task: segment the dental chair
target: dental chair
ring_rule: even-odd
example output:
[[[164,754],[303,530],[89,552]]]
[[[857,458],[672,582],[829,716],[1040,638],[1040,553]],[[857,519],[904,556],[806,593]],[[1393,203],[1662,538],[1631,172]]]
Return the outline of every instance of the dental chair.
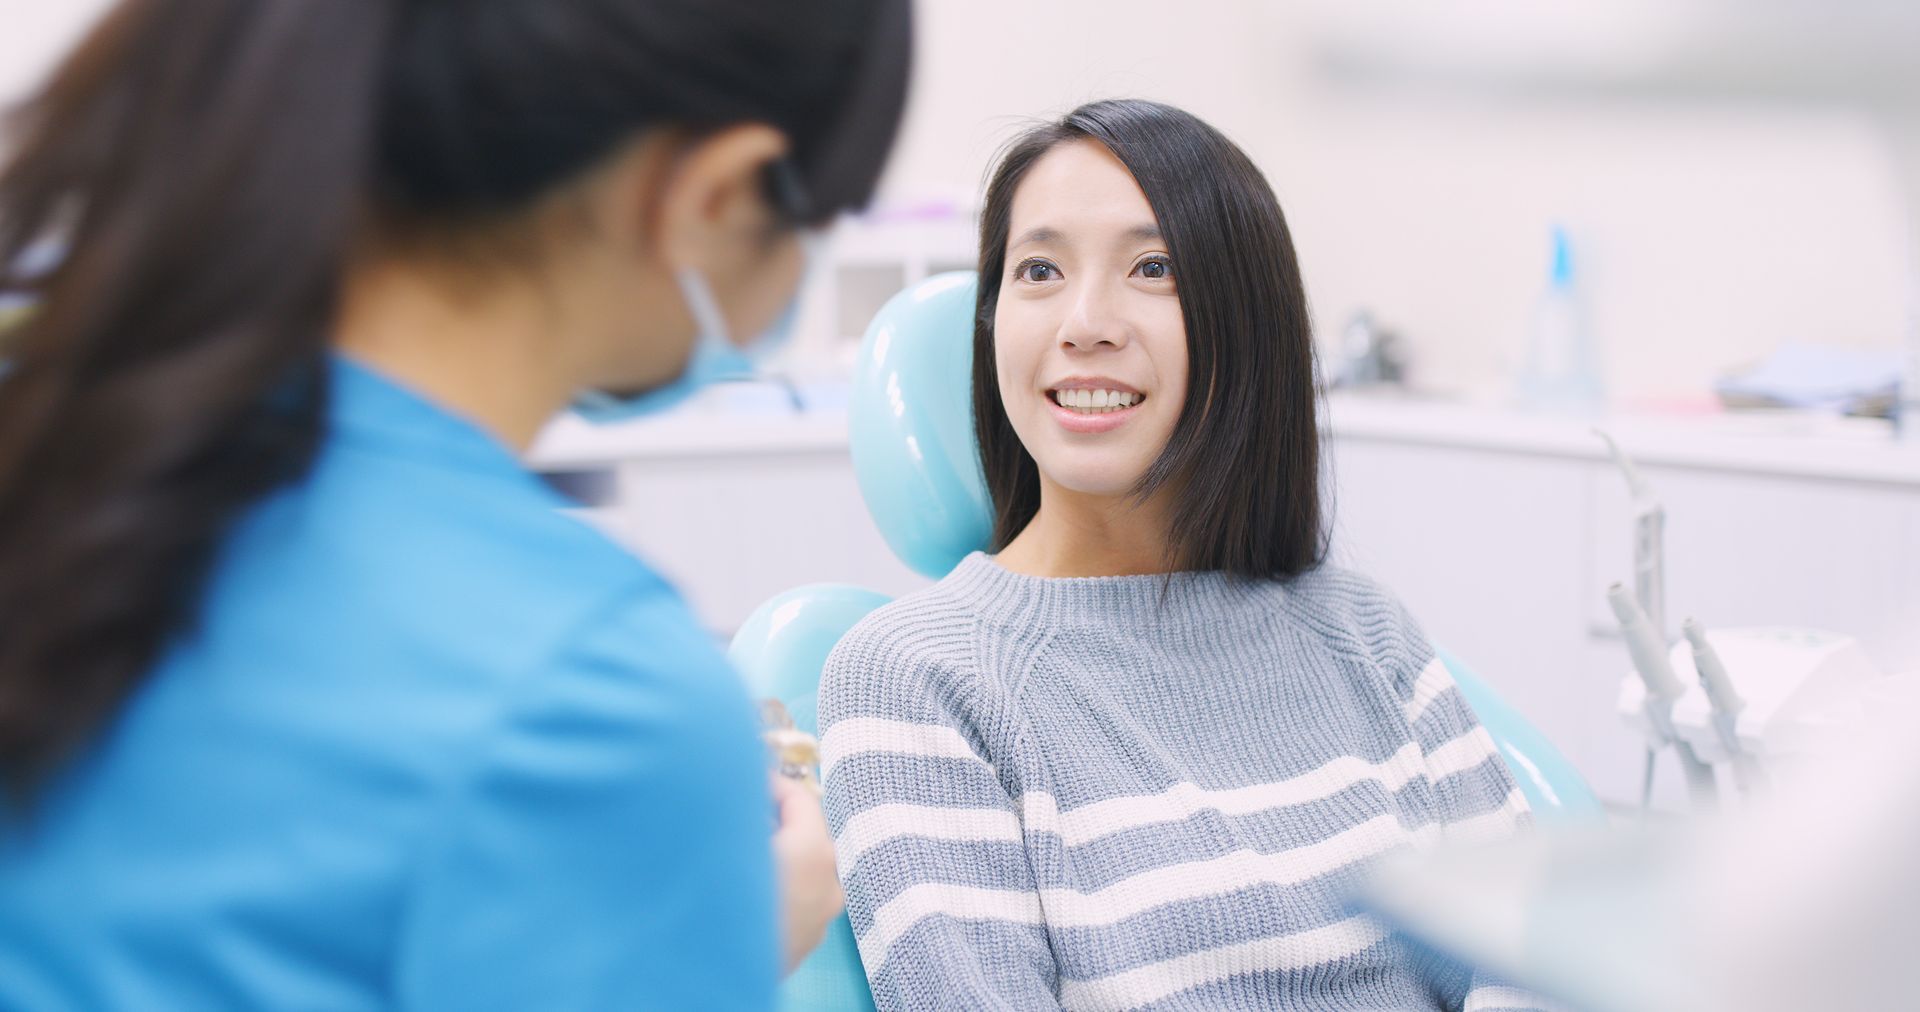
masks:
[[[970,552],[986,548],[991,529],[991,506],[979,465],[971,419],[970,388],[975,274],[959,272],[934,276],[896,295],[876,316],[864,338],[849,397],[849,422],[852,458],[862,496],[887,545],[912,569],[934,580],[944,576]],[[800,731],[818,735],[817,687],[824,662],[839,638],[863,617],[891,599],[886,595],[853,586],[824,584],[797,588],[768,600],[750,616],[733,639],[729,654],[757,698],[780,699]],[[1452,656],[1440,656],[1495,743],[1541,823],[1603,819],[1601,804],[1565,758],[1531,725]],[[843,915],[831,926],[824,942],[783,984],[781,1004],[786,1012],[863,1012],[874,1008],[848,919]]]

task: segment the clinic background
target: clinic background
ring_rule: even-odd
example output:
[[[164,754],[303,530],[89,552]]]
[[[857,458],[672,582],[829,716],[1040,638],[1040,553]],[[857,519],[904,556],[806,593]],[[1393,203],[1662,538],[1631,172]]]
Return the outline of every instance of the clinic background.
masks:
[[[584,500],[584,515],[654,559],[679,582],[716,636],[725,637],[766,597],[802,583],[839,580],[898,594],[922,585],[882,544],[861,504],[847,457],[845,378],[866,323],[889,295],[930,272],[971,267],[978,192],[997,147],[1025,124],[1095,98],[1133,95],[1179,104],[1222,128],[1268,173],[1295,233],[1329,375],[1340,371],[1362,313],[1404,352],[1408,383],[1335,393],[1328,410],[1338,558],[1394,587],[1434,638],[1471,663],[1557,742],[1609,802],[1638,801],[1642,745],[1616,715],[1615,697],[1628,663],[1603,591],[1630,573],[1628,490],[1583,416],[1515,408],[1512,393],[1549,285],[1556,227],[1566,236],[1580,308],[1607,391],[1605,425],[1640,464],[1667,504],[1670,612],[1718,627],[1783,623],[1855,635],[1887,671],[1920,670],[1920,448],[1896,443],[1885,420],[1841,417],[1840,411],[1727,413],[1715,385],[1782,352],[1870,383],[1899,360],[1913,317],[1912,205],[1920,78],[1886,69],[1920,32],[1920,8],[1887,0],[1554,4],[1477,0],[1454,4],[1139,0],[922,0],[913,86],[902,139],[873,212],[840,228],[832,261],[809,280],[799,339],[777,383],[721,388],[674,417],[597,431],[558,422],[532,462]],[[0,102],[18,98],[106,0],[0,0]],[[1681,784],[1667,776],[1655,802],[1680,807]]]

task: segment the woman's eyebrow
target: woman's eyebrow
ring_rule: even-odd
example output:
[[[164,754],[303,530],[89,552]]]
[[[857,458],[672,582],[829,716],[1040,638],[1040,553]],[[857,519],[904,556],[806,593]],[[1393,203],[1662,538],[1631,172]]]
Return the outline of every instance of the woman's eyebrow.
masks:
[[[1014,247],[1032,244],[1041,244],[1058,243],[1064,240],[1063,234],[1050,226],[1039,226],[1024,233],[1009,245]]]
[[[1050,226],[1042,225],[1026,231],[1009,244],[1009,248],[1033,244],[1066,244],[1066,237],[1062,232]],[[1156,224],[1149,223],[1132,226],[1120,235],[1122,242],[1160,241],[1164,235]]]

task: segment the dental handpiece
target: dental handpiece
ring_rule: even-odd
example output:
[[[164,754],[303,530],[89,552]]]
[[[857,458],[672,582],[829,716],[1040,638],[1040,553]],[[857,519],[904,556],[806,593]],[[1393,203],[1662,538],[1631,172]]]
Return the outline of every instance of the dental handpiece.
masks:
[[[1709,700],[1714,724],[1722,742],[1730,753],[1737,785],[1745,792],[1761,777],[1755,758],[1742,748],[1738,734],[1738,718],[1746,703],[1738,694],[1720,657],[1707,638],[1704,629],[1696,619],[1689,617],[1683,624],[1683,632],[1691,647],[1699,680]]]
[[[1608,600],[1620,624],[1627,648],[1636,669],[1646,686],[1650,702],[1670,704],[1684,695],[1685,688],[1670,664],[1667,650],[1642,609],[1623,584],[1615,583],[1608,588]]]
[[[1611,456],[1627,482],[1634,512],[1633,541],[1635,595],[1657,639],[1664,641],[1668,634],[1665,592],[1664,541],[1666,515],[1664,506],[1651,485],[1609,433],[1597,428],[1592,431],[1605,443]]]
[[[1703,628],[1696,619],[1689,617],[1683,624],[1683,632],[1690,644],[1699,680],[1715,714],[1733,720],[1745,705],[1735,689],[1718,654],[1707,639]],[[1737,749],[1737,738],[1728,738],[1728,747]],[[1724,733],[1731,734],[1730,725]]]
[[[1646,712],[1662,740],[1674,746],[1682,765],[1690,799],[1696,807],[1707,808],[1714,804],[1717,791],[1712,767],[1698,757],[1673,726],[1671,716],[1673,704],[1684,695],[1685,687],[1672,668],[1666,648],[1631,593],[1619,582],[1608,587],[1608,599],[1620,624],[1630,657],[1647,690]]]

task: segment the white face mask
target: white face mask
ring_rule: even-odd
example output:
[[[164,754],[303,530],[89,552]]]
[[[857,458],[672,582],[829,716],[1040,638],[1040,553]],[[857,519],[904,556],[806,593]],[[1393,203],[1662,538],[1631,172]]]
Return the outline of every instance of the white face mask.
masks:
[[[672,410],[712,383],[753,378],[764,363],[791,341],[800,299],[798,286],[783,310],[763,332],[741,347],[732,342],[725,318],[706,278],[694,268],[681,268],[674,277],[699,332],[691,355],[681,374],[666,383],[646,391],[623,395],[597,390],[585,391],[576,396],[572,410],[594,424],[608,424]],[[802,255],[801,286],[821,257],[824,236],[810,228],[799,233]],[[774,167],[781,175],[784,203],[801,204],[797,179],[789,164]]]

